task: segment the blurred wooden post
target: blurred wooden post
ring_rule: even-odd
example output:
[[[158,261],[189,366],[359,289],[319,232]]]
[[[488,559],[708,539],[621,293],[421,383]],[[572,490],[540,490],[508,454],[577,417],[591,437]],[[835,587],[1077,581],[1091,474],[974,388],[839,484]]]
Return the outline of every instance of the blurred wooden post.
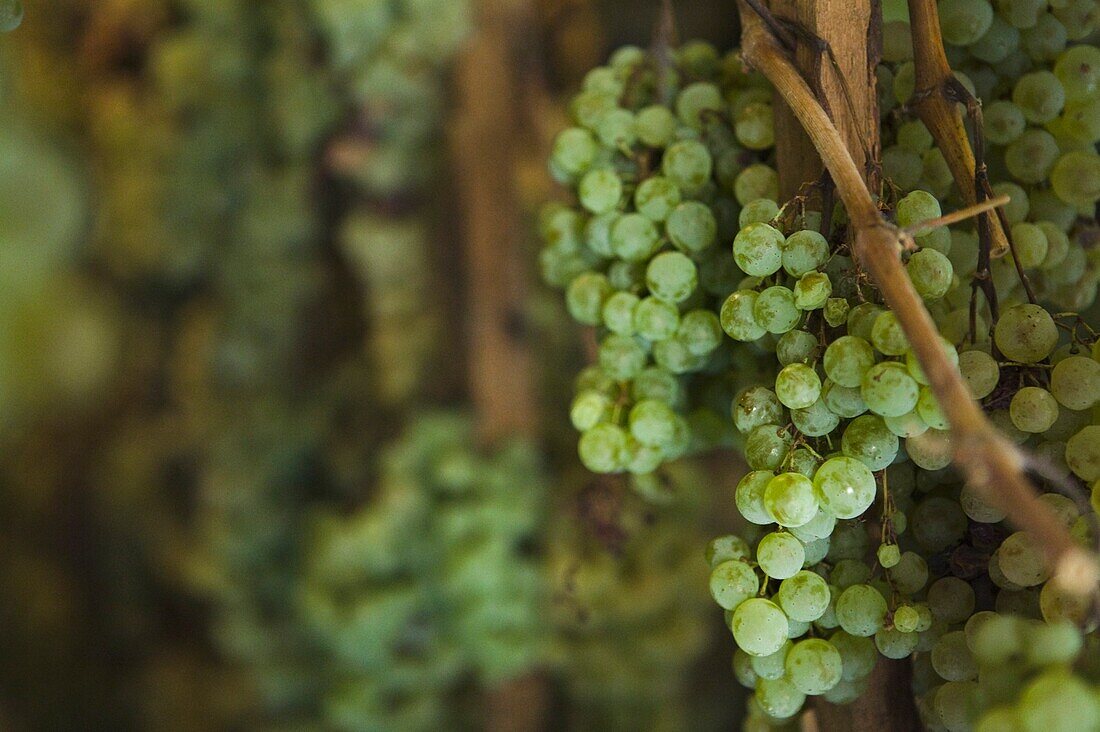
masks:
[[[823,2],[819,0],[772,0],[771,10],[777,17],[791,20],[830,45],[843,79],[827,54],[823,54],[805,39],[796,37],[796,61],[811,87],[822,90],[830,111],[858,166],[866,171],[865,147],[877,156],[878,141],[878,112],[874,73],[878,55],[878,26],[873,21],[876,14],[874,0],[846,0],[842,2]],[[776,150],[781,200],[787,200],[795,195],[803,183],[815,181],[821,174],[823,166],[809,139],[789,109],[777,97],[776,104]],[[845,99],[846,92],[851,102],[851,109]]]
[[[515,436],[535,437],[537,418],[532,356],[524,314],[526,268],[520,206],[516,192],[520,98],[515,52],[529,27],[528,9],[525,0],[475,0],[475,32],[457,65],[456,80],[459,107],[452,133],[452,151],[461,205],[466,291],[469,391],[476,414],[479,440],[486,445]],[[484,699],[485,728],[491,732],[528,732],[542,728],[548,702],[547,682],[534,671],[488,691]]]
[[[518,105],[520,101],[513,52],[526,17],[524,3],[508,0],[482,0],[473,4],[477,12],[475,34],[459,60],[456,82],[460,104],[453,131],[453,154],[461,203],[467,285],[469,382],[471,398],[478,416],[480,437],[488,442],[514,434],[531,434],[536,420],[531,357],[524,320],[525,259],[516,184]]]
[[[811,44],[809,37],[791,34],[796,44],[795,61],[810,85],[824,97],[826,107],[845,140],[854,160],[866,177],[875,172],[880,142],[878,111],[874,72],[879,58],[881,16],[875,0],[847,0],[843,2],[825,2],[818,0],[772,0],[770,7],[775,16],[790,20],[831,46],[832,56]],[[921,729],[910,687],[911,674],[908,660],[896,661],[880,658],[864,696],[849,705],[834,705],[818,700],[807,714],[805,728],[829,732],[905,731]],[[788,108],[776,98],[776,150],[781,200],[792,198],[805,183],[819,180],[824,166],[800,124]],[[870,181],[872,190],[876,190],[877,181]]]

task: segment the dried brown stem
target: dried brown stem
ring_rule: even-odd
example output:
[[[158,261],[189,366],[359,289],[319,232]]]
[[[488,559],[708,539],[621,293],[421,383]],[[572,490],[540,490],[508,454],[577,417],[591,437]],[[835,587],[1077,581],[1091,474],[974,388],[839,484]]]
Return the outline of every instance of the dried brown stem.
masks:
[[[947,162],[965,203],[972,206],[987,197],[988,180],[983,186],[979,179],[985,176],[984,161],[980,166],[971,147],[952,87],[957,83],[948,63],[940,32],[936,0],[908,0],[914,54],[915,80],[915,91],[909,105],[925,124]],[[993,211],[982,216],[991,238],[992,256],[1001,256],[1009,250],[1007,232],[1000,218]]]
[[[949,422],[956,464],[986,501],[1002,510],[1012,523],[1031,532],[1047,554],[1054,576],[1069,589],[1082,593],[1095,591],[1098,570],[1093,557],[1075,542],[1047,506],[1041,502],[1023,472],[1025,461],[1017,449],[993,427],[968,391],[956,367],[947,358],[934,323],[905,272],[900,259],[901,231],[883,219],[840,133],[819,104],[792,61],[755,15],[741,2],[744,59],[765,75],[795,114],[836,183],[854,229],[854,254],[878,287],[886,303],[897,316],[934,393]]]

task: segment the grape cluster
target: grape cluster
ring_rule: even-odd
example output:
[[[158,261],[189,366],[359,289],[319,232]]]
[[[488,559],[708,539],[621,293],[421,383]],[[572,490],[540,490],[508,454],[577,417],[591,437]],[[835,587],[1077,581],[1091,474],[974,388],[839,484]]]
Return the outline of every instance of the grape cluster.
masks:
[[[353,203],[337,239],[363,291],[364,314],[372,331],[367,346],[379,397],[394,405],[409,401],[423,387],[440,339],[438,288],[429,263],[433,250],[433,211],[431,199],[441,166],[439,140],[447,107],[446,70],[470,28],[469,5],[465,0],[381,3],[370,0],[310,0],[327,49],[332,80],[353,124],[329,149],[330,167],[351,190]]]
[[[760,77],[743,73],[737,54],[720,57],[713,47],[699,41],[676,50],[673,64],[665,69],[633,46],[617,51],[609,65],[592,70],[570,108],[574,125],[557,135],[550,160],[552,175],[575,190],[578,204],[551,203],[540,213],[539,230],[545,245],[539,258],[546,281],[565,290],[568,310],[576,321],[599,328],[598,365],[580,375],[571,420],[580,433],[579,451],[584,464],[594,472],[650,475],[663,463],[702,447],[730,443],[734,436],[722,415],[738,379],[748,380],[756,369],[755,355],[728,348],[717,310],[722,299],[742,275],[729,257],[727,246],[743,217],[769,219],[776,214],[776,171],[765,162],[773,141],[770,88]]]
[[[1071,679],[1064,696],[1094,711],[1096,677],[1085,662],[1095,624],[1090,603],[1049,582],[1041,548],[1027,531],[1012,531],[952,467],[952,431],[898,321],[851,257],[843,209],[822,217],[809,196],[780,204],[767,155],[773,136],[766,86],[736,74],[705,96],[728,104],[727,126],[703,126],[700,141],[713,160],[700,202],[711,209],[705,250],[684,245],[673,217],[693,184],[674,180],[678,195],[654,201],[683,157],[667,158],[691,134],[691,101],[705,95],[689,83],[643,119],[628,86],[659,68],[629,48],[592,73],[571,108],[577,126],[560,134],[550,170],[576,190],[578,206],[550,205],[540,221],[546,279],[565,288],[567,305],[575,320],[598,328],[598,364],[582,373],[571,412],[582,460],[593,471],[645,474],[694,447],[738,444],[751,471],[737,485],[734,501],[749,530],[716,538],[707,549],[712,597],[723,609],[735,642],[734,674],[754,692],[749,723],[767,726],[794,717],[810,695],[840,704],[858,699],[879,658],[913,659],[917,705],[929,729],[1073,729],[1068,706],[1041,698],[1063,678]],[[1081,543],[1094,542],[1096,513],[1087,492],[1100,493],[1100,346],[1084,312],[1095,300],[1100,268],[1094,244],[1097,158],[1087,110],[1100,96],[1100,50],[1079,42],[1095,20],[1083,4],[940,2],[941,22],[960,81],[985,102],[986,149],[995,193],[1011,197],[1005,212],[1013,250],[988,264],[994,302],[980,286],[981,248],[991,246],[972,221],[918,230],[911,248],[899,246],[906,272],[939,328],[942,347],[993,422],[1033,457],[1047,492],[1040,496]],[[943,154],[909,106],[915,75],[903,3],[887,6],[883,62],[879,70],[886,214],[901,227],[917,227],[963,204]],[[639,160],[646,121],[659,115],[688,128],[682,140]],[[737,174],[724,175],[715,130],[737,150]],[[713,420],[730,385],[733,440]],[[728,339],[710,347],[710,331],[684,327],[714,316]],[[1072,17],[1083,25],[1058,45],[1048,37]],[[1006,51],[1027,60],[1003,65],[1004,35],[1020,42]],[[704,46],[688,43],[675,55],[681,76],[690,51]],[[671,359],[696,343],[705,360]],[[1006,130],[1005,116],[1019,116],[1019,129]],[[991,670],[1007,662],[1011,676]]]
[[[448,696],[468,675],[487,688],[523,673],[545,658],[549,633],[542,617],[544,600],[540,566],[529,550],[543,522],[544,485],[538,457],[529,445],[518,442],[502,446],[489,456],[474,450],[471,420],[453,414],[426,414],[417,419],[406,435],[384,454],[382,476],[372,499],[348,516],[325,511],[314,517],[305,548],[304,566],[296,593],[301,621],[329,661],[320,702],[324,717],[335,729],[427,729],[453,719]]]
[[[554,655],[580,727],[606,729],[699,728],[688,720],[706,714],[693,691],[692,672],[707,649],[710,632],[710,603],[705,591],[706,571],[698,559],[704,543],[698,528],[708,509],[709,476],[688,460],[669,465],[661,479],[666,491],[677,497],[656,512],[644,497],[597,484],[586,494],[589,506],[580,519],[568,514],[552,522],[548,537],[550,553],[547,571],[560,593],[553,604]],[[612,524],[594,529],[592,522],[607,513]],[[617,505],[615,512],[605,511],[604,501]],[[601,542],[591,540],[594,532]]]

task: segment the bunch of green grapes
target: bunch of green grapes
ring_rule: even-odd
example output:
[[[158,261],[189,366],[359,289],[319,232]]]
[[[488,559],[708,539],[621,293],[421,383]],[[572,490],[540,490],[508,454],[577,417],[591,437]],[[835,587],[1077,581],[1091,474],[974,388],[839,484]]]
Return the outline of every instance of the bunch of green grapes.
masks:
[[[1087,604],[1047,581],[1042,552],[1027,532],[1013,532],[950,465],[955,448],[948,423],[897,319],[851,260],[842,209],[824,221],[799,199],[780,206],[773,191],[746,201],[737,188],[746,175],[712,181],[714,200],[740,199],[737,232],[703,256],[680,250],[666,212],[664,230],[646,223],[638,193],[668,175],[670,147],[641,162],[628,156],[639,144],[612,151],[604,138],[629,118],[600,95],[599,84],[617,72],[614,60],[609,70],[595,70],[572,108],[579,125],[559,136],[550,168],[575,187],[581,210],[553,205],[541,221],[547,278],[564,285],[572,316],[601,333],[598,366],[583,372],[571,415],[582,434],[581,459],[596,472],[642,472],[683,452],[681,412],[697,407],[710,372],[733,383],[738,365],[774,358],[775,365],[745,369],[752,380],[731,399],[731,415],[750,471],[740,482],[733,498],[750,531],[716,538],[708,549],[711,594],[725,612],[735,642],[734,673],[753,692],[752,721],[770,724],[794,718],[810,695],[841,703],[857,699],[879,658],[914,658],[920,670],[915,688],[926,725],[936,729],[971,730],[998,697],[985,694],[964,628],[976,612],[1027,620],[1036,638],[1073,629],[1080,649],[1093,629]],[[1092,141],[1063,151],[1030,181],[1016,163],[1021,149],[990,151],[1005,160],[1006,176],[994,165],[995,192],[1006,193],[1013,252],[990,265],[996,306],[971,287],[979,264],[979,237],[971,223],[921,229],[911,248],[899,247],[907,274],[939,327],[942,346],[992,420],[1033,458],[1046,492],[1042,497],[1082,544],[1092,541],[1095,514],[1086,497],[1100,475],[1096,334],[1078,313],[1096,298],[1097,262],[1089,233],[1095,225],[1086,163],[1072,192],[1054,181],[1056,167],[1097,159]],[[912,66],[900,49],[908,32],[901,19],[888,20],[886,61],[879,73],[884,110],[883,199],[899,227],[916,227],[961,204],[946,162],[928,132],[903,104],[913,95]],[[702,282],[716,277],[726,292],[709,305],[730,340],[711,349],[707,364],[671,363],[665,354],[692,341],[681,329]],[[1050,56],[1051,74],[1082,104],[1096,93],[1089,46],[1075,45]],[[640,379],[647,389],[652,358],[664,383],[658,404],[635,394]],[[667,303],[668,328],[652,331],[646,302]],[[630,244],[641,253],[633,282],[620,276]],[[625,88],[613,86],[602,96],[629,101]],[[953,23],[950,3],[942,3],[943,23]],[[638,239],[623,220],[653,234]],[[1075,690],[1092,688],[1081,669]],[[1076,649],[1050,662],[1069,663]],[[673,381],[660,372],[693,374]],[[646,76],[619,72],[630,83]],[[640,138],[640,112],[631,133]]]
[[[569,108],[575,125],[557,135],[550,160],[551,173],[576,192],[576,204],[551,203],[540,214],[539,231],[546,245],[539,256],[545,280],[565,290],[568,309],[575,321],[598,328],[598,364],[580,376],[570,416],[580,433],[579,450],[583,463],[595,472],[649,475],[663,463],[698,448],[729,443],[734,438],[723,416],[736,383],[749,380],[757,370],[755,353],[728,348],[716,308],[742,275],[727,254],[740,220],[769,219],[776,215],[777,175],[767,161],[774,139],[770,88],[762,78],[744,73],[736,53],[721,58],[711,45],[696,41],[676,50],[667,68],[637,47],[616,51],[608,66],[592,70]]]
[[[631,494],[619,495],[599,478],[581,498],[589,507],[578,516],[567,512],[553,522],[549,537],[548,581],[556,590],[553,600],[554,660],[568,696],[572,726],[580,728],[651,729],[692,729],[692,716],[703,712],[692,674],[711,641],[710,607],[705,588],[706,569],[698,559],[704,543],[698,530],[709,504],[709,481],[705,473],[688,461],[679,461],[666,469],[667,489],[677,496],[657,513],[643,497]],[[724,706],[733,706],[728,695],[721,695]],[[602,500],[618,507],[608,512]]]
[[[455,414],[428,414],[414,421],[404,438],[386,451],[382,476],[372,499],[348,515],[326,509],[316,517],[306,540],[304,566],[295,591],[297,611],[319,649],[320,712],[327,725],[340,730],[429,729],[457,718],[452,703],[457,686],[471,675],[480,688],[490,688],[529,671],[546,658],[548,640],[541,563],[531,552],[543,523],[544,484],[539,459],[529,445],[519,442],[503,445],[489,455],[475,449],[471,420]]]
[[[352,190],[352,202],[337,240],[362,289],[365,314],[371,331],[367,345],[380,397],[395,405],[415,397],[428,380],[440,338],[438,287],[428,263],[434,249],[435,222],[430,199],[439,179],[442,129],[447,107],[447,70],[470,28],[469,5],[465,0],[402,0],[396,3],[373,0],[309,0],[326,47],[331,85],[340,92],[348,131],[329,147],[330,165]]]

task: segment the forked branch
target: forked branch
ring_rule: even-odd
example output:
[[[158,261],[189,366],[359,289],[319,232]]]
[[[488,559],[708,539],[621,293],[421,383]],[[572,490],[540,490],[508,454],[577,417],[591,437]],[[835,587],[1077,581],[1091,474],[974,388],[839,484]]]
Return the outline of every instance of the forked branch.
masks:
[[[950,425],[955,462],[986,502],[1001,509],[1012,523],[1031,532],[1047,554],[1054,577],[1068,589],[1082,594],[1095,591],[1099,571],[1092,555],[1075,543],[1023,474],[1025,461],[1019,450],[996,430],[970,395],[956,366],[947,357],[934,323],[905,272],[900,255],[904,233],[883,218],[841,136],[788,55],[744,0],[739,1],[743,32],[742,45],[745,60],[766,76],[798,119],[833,178],[854,230],[853,252],[874,281],[900,323]]]
[[[908,0],[914,57],[915,91],[908,105],[916,112],[931,134],[943,156],[966,204],[973,205],[990,196],[983,155],[977,157],[970,144],[962,118],[956,105],[966,100],[955,98],[961,93],[970,96],[954,76],[948,63],[940,32],[938,11],[935,0]],[[983,227],[988,226],[992,255],[1000,257],[1009,251],[1007,222],[993,210],[983,216]],[[975,124],[980,126],[980,117]]]

